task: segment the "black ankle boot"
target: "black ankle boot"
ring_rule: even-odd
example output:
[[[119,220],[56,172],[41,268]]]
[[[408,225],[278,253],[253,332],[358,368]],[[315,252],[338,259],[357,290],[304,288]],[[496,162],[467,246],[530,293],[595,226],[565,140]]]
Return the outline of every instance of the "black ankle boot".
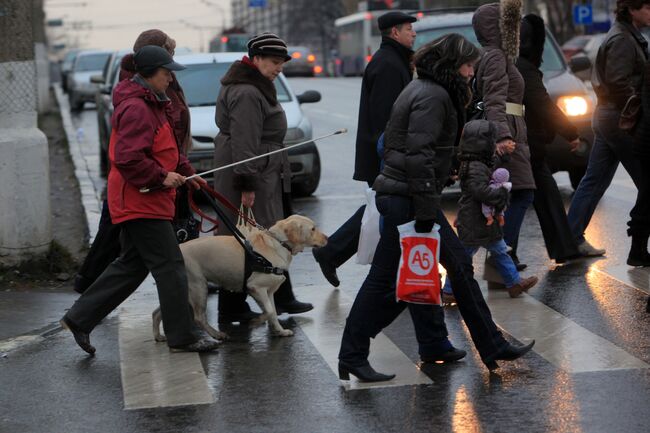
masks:
[[[496,361],[499,360],[511,361],[519,358],[531,350],[535,343],[535,339],[532,342],[526,345],[522,346],[516,346],[509,344],[489,360],[484,360],[486,367],[491,371],[495,370],[499,367]]]
[[[650,255],[647,249],[649,235],[632,235],[632,243],[630,251],[628,256],[627,263],[630,266],[641,267],[645,267],[650,266]]]
[[[342,380],[349,380],[351,374],[358,378],[362,382],[377,382],[392,380],[395,376],[394,374],[384,374],[376,372],[369,364],[359,367],[355,367],[348,364],[343,361],[339,361],[338,370],[339,368],[339,378]]]

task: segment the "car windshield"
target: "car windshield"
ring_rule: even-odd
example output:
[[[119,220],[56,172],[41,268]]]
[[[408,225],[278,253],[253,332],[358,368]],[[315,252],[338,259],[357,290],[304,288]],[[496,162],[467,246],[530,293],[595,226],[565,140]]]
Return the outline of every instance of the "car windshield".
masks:
[[[457,33],[462,35],[475,45],[479,46],[475,33],[471,25],[465,25],[467,26],[447,27],[423,30],[418,30],[414,48],[416,50],[425,44],[437,38],[450,33]],[[542,72],[564,71],[565,67],[559,53],[548,36],[545,42],[543,57],[543,62],[541,68]]]
[[[75,72],[94,71],[101,71],[110,55],[108,52],[104,54],[92,54],[80,56],[78,57],[74,67]]]
[[[230,66],[230,63],[209,63],[207,64],[200,64],[186,65],[186,69],[181,71],[176,72],[177,79],[182,87],[187,101],[190,107],[205,106],[215,106],[221,86],[221,80],[224,75]],[[279,78],[274,81],[279,102],[286,102],[291,100],[287,90]]]

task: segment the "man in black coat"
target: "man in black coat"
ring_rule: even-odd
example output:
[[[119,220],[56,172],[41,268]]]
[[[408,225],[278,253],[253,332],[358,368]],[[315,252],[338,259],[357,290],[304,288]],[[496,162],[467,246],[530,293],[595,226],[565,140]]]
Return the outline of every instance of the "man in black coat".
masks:
[[[534,206],[537,214],[549,257],[559,263],[581,256],[568,222],[563,201],[556,182],[546,161],[546,146],[553,141],[557,133],[568,141],[573,152],[580,144],[577,129],[551,99],[543,82],[543,75],[540,69],[542,62],[546,31],[543,19],[535,14],[524,17],[521,28],[520,56],[516,65],[525,81],[524,104],[526,108],[525,115],[533,175],[537,190],[534,200]]]
[[[382,42],[380,48],[374,55],[364,71],[361,93],[356,144],[355,171],[352,179],[367,182],[370,187],[379,173],[380,161],[377,151],[377,142],[386,127],[393,104],[401,92],[412,79],[413,71],[411,65],[412,49],[416,34],[411,25],[416,21],[416,17],[399,12],[389,12],[378,18],[378,25],[382,35]],[[313,250],[314,256],[328,281],[336,287],[340,284],[335,270],[355,254],[358,246],[362,217],[366,206],[362,207],[331,236],[326,246]]]

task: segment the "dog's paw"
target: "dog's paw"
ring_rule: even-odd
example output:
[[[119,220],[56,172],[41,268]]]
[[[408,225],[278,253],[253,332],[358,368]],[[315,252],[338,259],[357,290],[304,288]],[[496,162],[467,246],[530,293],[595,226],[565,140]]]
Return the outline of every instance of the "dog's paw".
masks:
[[[286,337],[293,336],[294,334],[292,330],[287,329],[283,329],[280,331],[275,331],[274,334],[275,336],[282,337]]]
[[[213,338],[219,341],[225,341],[230,339],[229,335],[226,333],[221,331],[217,331],[214,335],[211,335]]]
[[[166,336],[162,335],[158,335],[154,337],[154,338],[156,342],[165,342],[167,341]]]

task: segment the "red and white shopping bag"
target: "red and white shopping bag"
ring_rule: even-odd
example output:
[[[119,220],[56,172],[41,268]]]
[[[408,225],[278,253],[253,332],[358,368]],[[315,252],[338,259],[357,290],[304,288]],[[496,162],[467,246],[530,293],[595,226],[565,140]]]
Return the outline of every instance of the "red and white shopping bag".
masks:
[[[441,282],[438,265],[439,261],[439,245],[440,241],[439,226],[435,224],[431,233],[416,233],[415,228],[415,222],[413,221],[397,227],[400,234],[401,255],[396,286],[396,296],[398,301],[403,301],[412,303],[441,305]]]

